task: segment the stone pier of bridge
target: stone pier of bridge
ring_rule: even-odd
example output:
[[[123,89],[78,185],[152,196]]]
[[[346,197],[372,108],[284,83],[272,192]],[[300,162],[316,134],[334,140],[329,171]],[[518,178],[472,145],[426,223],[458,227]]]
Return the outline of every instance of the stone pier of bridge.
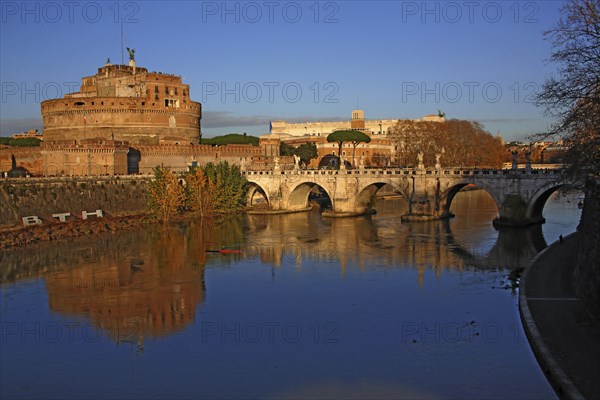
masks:
[[[256,198],[262,198],[268,205],[268,212],[296,212],[309,209],[308,196],[317,186],[331,198],[332,209],[325,214],[331,216],[352,216],[361,215],[369,211],[378,190],[387,184],[395,192],[405,198],[408,204],[408,212],[401,217],[405,221],[428,221],[452,216],[451,205],[454,196],[467,185],[475,185],[487,191],[495,201],[499,213],[493,224],[499,226],[521,227],[544,222],[542,212],[545,202],[553,192],[569,183],[563,169],[465,169],[451,168],[427,169],[423,168],[409,169],[391,168],[377,169],[329,170],[281,170],[276,168],[272,170],[242,172],[249,182],[248,205],[252,205]]]

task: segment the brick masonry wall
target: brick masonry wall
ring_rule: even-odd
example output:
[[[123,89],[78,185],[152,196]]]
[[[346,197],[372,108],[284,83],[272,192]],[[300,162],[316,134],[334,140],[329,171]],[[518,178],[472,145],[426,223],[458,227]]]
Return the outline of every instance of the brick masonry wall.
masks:
[[[574,273],[574,282],[577,293],[597,320],[600,320],[600,204],[600,177],[590,177],[586,184],[586,192],[584,206],[580,224],[578,228],[580,238],[576,265]]]
[[[149,177],[72,177],[68,178],[34,178],[0,179],[0,227],[20,226],[22,222],[21,217],[34,215],[43,218],[52,218],[52,214],[70,212],[74,215],[80,217],[82,211],[92,212],[100,209],[111,215],[119,215],[138,214],[146,211],[147,206]]]
[[[0,173],[10,171],[12,167],[12,156],[14,155],[17,166],[26,168],[30,173],[40,175],[43,171],[43,159],[41,153],[41,147],[2,147],[0,150]]]
[[[10,171],[12,160],[11,155],[15,156],[17,166],[26,168],[34,176],[67,176],[127,174],[127,153],[128,149],[127,145],[120,142],[91,140],[78,142],[72,141],[52,142],[47,140],[42,146],[29,148],[7,147],[0,147],[0,173]],[[223,161],[235,164],[241,164],[243,158],[249,159],[263,154],[263,148],[259,146],[245,145],[224,145],[220,146],[202,145],[164,145],[136,145],[128,151],[138,151],[137,164],[133,161],[137,168],[133,173],[151,174],[154,167],[161,165],[167,166],[176,171],[186,171],[194,160],[200,165],[210,162],[216,163]]]

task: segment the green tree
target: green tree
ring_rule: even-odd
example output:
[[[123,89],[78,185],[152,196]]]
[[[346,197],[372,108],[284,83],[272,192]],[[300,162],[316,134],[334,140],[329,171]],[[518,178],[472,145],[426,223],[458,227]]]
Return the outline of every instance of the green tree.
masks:
[[[244,134],[230,134],[208,138],[201,138],[201,144],[214,145],[242,144],[249,144],[257,146],[259,143],[259,138],[255,136]]]
[[[339,131],[335,131],[327,136],[327,141],[331,143],[336,141],[338,144],[339,152],[338,156],[340,156],[342,152],[342,147],[344,142],[350,142],[353,146],[352,164],[354,165],[355,151],[357,146],[361,143],[368,143],[371,141],[371,137],[360,131],[354,130],[343,130]]]
[[[303,163],[307,166],[311,160],[318,157],[318,153],[316,145],[312,142],[307,142],[309,143],[304,143],[299,146],[293,150],[293,154],[297,155]]]
[[[42,141],[39,139],[31,137],[32,138],[18,138],[16,139],[8,137],[0,137],[0,144],[5,145],[19,147],[36,147],[41,145]]]
[[[281,142],[280,145],[280,155],[283,156],[290,156],[294,155],[294,147],[284,142]]]
[[[550,60],[559,65],[558,76],[547,79],[537,98],[538,105],[545,107],[547,115],[554,117],[557,121],[551,128],[549,132],[541,134],[542,137],[561,137],[567,149],[564,154],[564,162],[570,166],[570,173],[582,183],[588,173],[600,174],[600,168],[600,2],[596,0],[568,0],[561,10],[561,17],[558,24],[543,34],[552,42],[552,54]]]
[[[229,213],[241,210],[245,207],[247,181],[241,173],[239,166],[230,164],[224,160],[216,164],[208,163],[203,167],[203,171],[206,176],[212,183],[212,208],[215,212],[222,213]]]
[[[295,147],[287,144],[288,143],[280,142],[280,156],[290,156],[297,155],[305,165],[309,164],[311,160],[318,157],[318,152],[316,146],[313,142],[304,143],[299,146]]]
[[[149,211],[159,220],[165,225],[169,222],[172,216],[178,212],[185,202],[185,191],[183,187],[180,183],[176,175],[167,167],[158,166],[154,168],[154,178],[151,182],[149,188]]]

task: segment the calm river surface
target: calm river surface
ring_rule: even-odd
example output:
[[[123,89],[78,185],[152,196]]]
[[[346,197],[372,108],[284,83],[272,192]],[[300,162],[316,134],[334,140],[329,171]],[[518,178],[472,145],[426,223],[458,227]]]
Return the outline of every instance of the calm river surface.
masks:
[[[275,216],[240,216],[172,225],[166,233],[157,227],[33,246],[0,255],[0,313],[1,317],[0,398],[339,398],[555,398],[555,394],[537,364],[521,327],[517,306],[517,291],[507,277],[512,269],[523,266],[548,243],[575,230],[580,215],[576,195],[550,198],[544,211],[548,223],[531,229],[495,231],[491,223],[498,211],[485,191],[459,192],[453,203],[454,219],[429,223],[401,224],[402,200],[380,200],[377,215],[348,219],[325,219],[317,212]],[[225,246],[242,252],[226,255],[205,252]]]

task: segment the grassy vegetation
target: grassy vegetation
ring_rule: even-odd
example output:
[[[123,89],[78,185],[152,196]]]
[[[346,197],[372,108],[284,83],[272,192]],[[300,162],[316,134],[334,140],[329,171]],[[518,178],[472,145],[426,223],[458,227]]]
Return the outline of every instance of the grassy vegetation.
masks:
[[[243,134],[226,134],[228,135],[219,136],[211,138],[201,138],[201,144],[217,145],[238,144],[249,144],[257,146],[259,143],[259,137]]]

